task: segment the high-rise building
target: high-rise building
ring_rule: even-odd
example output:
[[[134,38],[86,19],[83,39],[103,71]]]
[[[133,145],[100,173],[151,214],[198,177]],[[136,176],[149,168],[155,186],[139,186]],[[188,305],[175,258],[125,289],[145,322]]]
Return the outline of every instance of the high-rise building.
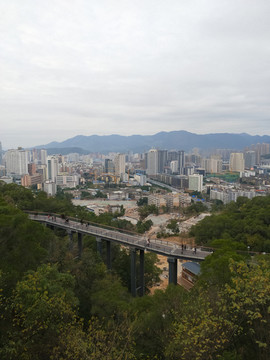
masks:
[[[203,175],[195,174],[191,175],[189,175],[188,178],[189,186],[189,190],[197,191],[198,192],[202,192],[203,186]]]
[[[115,174],[116,176],[120,176],[124,174],[125,172],[126,158],[125,154],[117,154],[114,160],[115,168]]]
[[[170,163],[172,161],[178,160],[177,153],[177,151],[175,150],[170,150],[172,151],[168,151],[168,157],[167,155],[168,159],[168,163]]]
[[[256,145],[254,144],[250,146],[245,148],[245,151],[251,150],[256,152],[256,163],[257,165],[260,164],[261,160],[261,156],[264,155],[269,154],[270,152],[270,144],[268,143],[257,143]]]
[[[164,169],[167,164],[167,159],[168,151],[166,150],[158,150],[158,173],[163,173],[164,171]]]
[[[156,149],[150,149],[147,155],[147,171],[146,169],[147,175],[156,175],[158,172],[158,150]]]
[[[32,148],[32,156],[31,161],[36,164],[38,164],[39,159],[40,155],[40,154],[39,150],[34,148],[33,150]]]
[[[246,169],[250,169],[253,168],[256,163],[256,153],[257,152],[249,150],[251,151],[246,151],[244,155],[245,167]]]
[[[115,171],[115,167],[113,161],[110,159],[105,159],[104,169],[105,173],[108,173],[113,174]]]
[[[21,149],[11,149],[13,150],[8,150],[5,155],[6,171],[8,175],[13,174],[19,175],[23,175],[28,174],[29,153],[29,151]]]
[[[40,152],[40,164],[45,165],[47,165],[47,150],[43,149],[41,149]]]
[[[185,162],[185,154],[184,150],[181,150],[177,152],[178,168],[178,172],[181,176],[182,175],[184,174]]]
[[[207,173],[218,173],[222,172],[222,160],[215,158],[211,157],[210,159],[204,159],[203,162],[203,166],[205,169]]]
[[[56,181],[56,177],[58,174],[58,158],[54,156],[48,156],[47,159],[47,180],[52,180],[50,181],[54,182]]]
[[[230,158],[229,167],[230,171],[243,172],[244,170],[244,157],[243,153],[232,153],[230,154]]]

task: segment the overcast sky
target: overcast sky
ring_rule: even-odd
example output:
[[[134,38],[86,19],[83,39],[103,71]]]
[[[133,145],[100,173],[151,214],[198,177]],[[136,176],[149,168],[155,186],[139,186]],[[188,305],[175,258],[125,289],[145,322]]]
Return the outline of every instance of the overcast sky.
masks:
[[[153,134],[161,131],[184,130],[197,133],[228,132],[270,135],[270,0],[73,0],[0,0],[0,140],[5,149],[20,146],[25,147],[44,144],[53,141],[61,141],[77,135],[140,134]]]

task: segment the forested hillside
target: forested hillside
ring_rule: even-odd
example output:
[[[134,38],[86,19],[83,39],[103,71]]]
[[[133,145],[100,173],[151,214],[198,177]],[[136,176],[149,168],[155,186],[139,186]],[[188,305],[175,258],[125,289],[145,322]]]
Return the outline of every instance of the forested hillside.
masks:
[[[142,298],[131,298],[129,291],[129,251],[114,245],[112,272],[107,271],[102,258],[98,255],[94,238],[85,236],[82,258],[76,257],[76,249],[70,249],[67,234],[61,230],[53,231],[37,223],[30,221],[22,210],[45,211],[83,218],[108,225],[119,221],[110,214],[97,217],[85,212],[83,208],[75,208],[64,194],[48,199],[45,193],[34,193],[19,186],[0,184],[0,333],[0,359],[7,360],[80,359],[85,360],[159,359],[170,360],[209,359],[238,360],[269,359],[270,329],[270,260],[268,254],[250,257],[248,253],[241,254],[236,251],[242,241],[242,234],[245,218],[250,214],[249,221],[253,220],[260,229],[260,237],[265,245],[269,239],[269,232],[265,231],[264,225],[269,219],[269,198],[257,198],[255,202],[240,202],[227,208],[223,214],[209,217],[208,227],[214,234],[211,239],[216,241],[217,250],[203,262],[201,275],[190,293],[178,286],[171,285],[164,291],[156,291],[154,295],[147,295]],[[234,231],[225,236],[221,230],[216,230],[210,219],[214,221],[219,216],[225,216],[229,219],[240,219],[239,233],[235,224]],[[153,254],[146,254],[146,287],[159,280],[159,271],[155,264],[157,260]],[[258,220],[254,219],[251,208],[258,214]],[[215,228],[222,229],[221,224]]]
[[[251,200],[243,197],[239,197],[236,202],[232,202],[227,205],[222,213],[213,215],[211,217],[207,217],[197,225],[192,228],[190,234],[196,237],[197,244],[204,244],[213,245],[213,241],[220,239],[232,240],[238,243],[239,249],[246,249],[249,247],[250,251],[263,252],[270,252],[270,196],[264,197],[256,197]]]

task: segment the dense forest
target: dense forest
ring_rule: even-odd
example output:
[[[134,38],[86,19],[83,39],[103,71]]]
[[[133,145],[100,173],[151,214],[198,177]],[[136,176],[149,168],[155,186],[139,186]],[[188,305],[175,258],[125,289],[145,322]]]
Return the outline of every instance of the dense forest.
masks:
[[[255,252],[270,252],[270,196],[255,197],[251,200],[244,197],[239,197],[236,202],[232,202],[225,206],[222,212],[218,214],[216,213],[209,217],[207,217],[196,226],[192,227],[190,234],[195,237],[198,244],[203,244],[211,246],[215,245],[215,241],[222,239],[229,241],[233,241],[237,243],[239,249],[249,249]]]
[[[247,200],[240,199],[236,204],[230,204],[219,214],[214,214],[201,222],[191,230],[198,243],[211,244],[216,250],[203,262],[200,275],[193,289],[188,292],[179,286],[170,285],[165,291],[159,290],[153,295],[147,295],[141,298],[132,298],[129,291],[129,251],[116,245],[113,248],[113,271],[107,271],[102,258],[98,255],[95,238],[84,236],[84,250],[81,258],[76,257],[76,248],[70,249],[67,234],[61,230],[54,231],[30,220],[23,210],[42,211],[72,216],[102,224],[128,228],[128,224],[122,224],[117,215],[105,214],[98,217],[79,207],[73,206],[70,197],[60,191],[55,198],[48,198],[44,192],[33,192],[17,185],[0,183],[0,315],[0,358],[4,360],[93,359],[141,359],[182,359],[186,360],[201,359],[246,360],[269,359],[270,328],[270,258],[268,254],[253,255],[245,251],[248,245],[252,251],[267,252],[269,244],[270,197]],[[154,254],[147,253],[145,266],[147,290],[159,279],[160,272],[156,265],[157,259]]]

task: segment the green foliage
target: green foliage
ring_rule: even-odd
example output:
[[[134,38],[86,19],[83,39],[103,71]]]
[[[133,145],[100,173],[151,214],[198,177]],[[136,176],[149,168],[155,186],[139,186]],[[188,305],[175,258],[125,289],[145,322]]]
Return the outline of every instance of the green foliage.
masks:
[[[172,325],[175,320],[175,314],[178,310],[180,315],[182,309],[184,312],[183,304],[189,297],[189,293],[185,291],[182,287],[177,287],[170,284],[165,291],[157,290],[153,296],[148,296],[141,298],[137,298],[133,304],[133,310],[135,318],[132,325],[136,347],[136,354],[138,359],[164,359],[164,351],[171,337],[171,329]]]
[[[180,313],[176,314],[171,335],[171,340],[165,351],[166,359],[181,359],[186,360],[190,359],[199,360],[217,359],[227,347],[229,343],[231,334],[235,331],[235,325],[227,317],[226,308],[222,299],[215,298],[215,304],[210,302],[207,293],[199,292],[196,296],[192,296],[192,302],[184,303],[185,309],[184,313]]]
[[[82,258],[75,262],[71,256],[66,256],[63,262],[61,270],[66,272],[69,271],[74,277],[75,285],[74,289],[79,302],[78,312],[80,317],[84,319],[84,324],[87,324],[90,319],[92,315],[92,297],[94,292],[93,287],[95,286],[95,282],[99,282],[106,277],[106,267],[97,254],[96,249],[94,250],[88,247],[83,249]]]
[[[139,207],[138,211],[139,211],[140,218],[141,220],[145,219],[148,215],[153,214],[158,215],[159,213],[159,212],[158,208],[154,205],[144,205],[140,207]]]
[[[232,318],[238,329],[235,340],[238,351],[244,359],[268,359],[270,350],[270,270],[270,261],[269,257],[257,257],[254,262],[248,264],[244,262],[237,262],[231,261],[230,266],[230,270],[232,274],[232,282],[226,285],[223,295],[227,300],[228,304],[228,315]]]
[[[82,359],[97,360],[102,360],[106,359],[111,360],[131,360],[135,359],[133,345],[131,330],[127,318],[120,322],[112,321],[106,326],[97,318],[92,318],[89,324],[89,328],[87,332],[87,341],[89,357]]]
[[[142,234],[149,230],[150,230],[150,229],[153,224],[152,220],[143,221],[139,220],[136,226],[136,228],[137,232]]]
[[[175,219],[171,219],[169,223],[167,224],[166,228],[172,231],[174,234],[178,234],[179,233],[179,229],[177,220]]]
[[[115,249],[115,255],[113,261],[112,268],[115,273],[120,277],[122,285],[130,290],[131,283],[130,280],[130,253],[125,248],[119,247]],[[147,293],[150,287],[155,283],[160,281],[159,277],[161,270],[155,265],[158,260],[157,255],[149,252],[145,254],[145,288]],[[139,261],[137,261],[136,272],[137,270],[137,283],[139,278]],[[139,283],[136,284],[139,286]]]
[[[197,244],[210,244],[215,239],[229,239],[249,247],[252,251],[270,252],[270,198],[269,196],[265,197],[256,197],[251,200],[244,198],[238,198],[236,203],[232,202],[226,206],[224,211],[219,215],[214,215],[207,217],[191,228],[190,235],[195,236]]]
[[[184,214],[191,216],[192,215],[197,215],[203,212],[207,212],[208,210],[207,206],[200,201],[192,203],[189,207],[184,208]]]
[[[48,198],[44,192],[34,192],[15,185],[0,184],[0,358],[4,360],[91,359],[125,360],[132,359],[144,360],[149,359],[169,360],[178,359],[268,360],[270,339],[270,259],[268,255],[252,256],[238,250],[255,249],[267,249],[270,244],[269,228],[270,222],[269,197],[250,199],[241,198],[225,207],[221,214],[208,217],[191,230],[194,235],[205,243],[210,241],[215,250],[201,265],[201,273],[194,287],[188,292],[179,286],[169,285],[165,291],[156,291],[154,295],[133,299],[128,292],[130,285],[130,255],[128,249],[116,245],[112,245],[112,272],[107,272],[105,265],[105,250],[102,257],[97,254],[96,241],[90,236],[84,236],[84,248],[81,259],[77,259],[77,249],[69,250],[67,236],[62,231],[54,232],[30,220],[20,209],[56,211],[69,216],[77,216],[78,220],[93,221],[126,229],[130,227],[129,222],[119,219],[120,214],[103,214],[98,217],[81,207],[74,207],[64,192],[60,191],[55,198]],[[156,266],[157,256],[150,252],[145,254],[145,278],[146,290],[159,281],[160,269]],[[151,226],[151,222],[140,221],[138,226],[143,229]],[[172,220],[168,225],[169,229],[176,232],[177,222]],[[139,260],[137,256],[137,279],[139,279]],[[143,216],[149,211],[148,207],[143,210]]]
[[[100,280],[95,280],[93,287],[93,294],[91,298],[92,306],[91,313],[101,319],[103,318],[108,320],[112,318],[120,320],[124,316],[124,312],[127,311],[129,303],[131,300],[131,296],[129,292],[128,294],[127,288],[123,287],[119,279],[109,274],[104,279]]]
[[[207,256],[205,260],[201,265],[201,275],[199,279],[199,284],[206,285],[219,289],[220,288],[231,282],[231,276],[232,276],[229,265],[232,259],[236,261],[240,261],[244,259],[244,256],[236,252],[238,245],[237,243],[227,240],[217,240],[212,243],[216,250],[211,255]]]
[[[50,231],[40,224],[30,221],[26,215],[16,208],[8,205],[0,197],[0,250],[1,254],[0,261],[0,269],[2,269],[4,279],[6,284],[5,291],[10,291],[27,270],[35,270],[41,263],[50,259],[54,256],[52,252],[57,250],[57,241],[54,235]]]
[[[35,272],[30,272],[25,278],[18,282],[10,303],[10,308],[13,314],[13,328],[9,335],[9,341],[1,351],[5,359],[9,355],[11,359],[49,359],[51,354],[55,352],[60,334],[66,334],[77,327],[77,319],[74,310],[77,300],[73,292],[74,281],[71,275],[58,273],[56,266],[44,265]]]
[[[148,205],[148,197],[144,197],[140,198],[137,202],[137,206],[141,206]]]
[[[211,210],[212,213],[219,212],[223,210],[224,210],[225,207],[222,201],[220,200],[216,200],[218,199],[214,200],[212,203]]]
[[[102,192],[99,190],[98,190],[95,195],[94,197],[97,198],[103,198],[107,199],[107,195]]]
[[[82,201],[84,199],[93,199],[93,195],[87,191],[83,191],[82,189],[81,193],[81,197]]]

